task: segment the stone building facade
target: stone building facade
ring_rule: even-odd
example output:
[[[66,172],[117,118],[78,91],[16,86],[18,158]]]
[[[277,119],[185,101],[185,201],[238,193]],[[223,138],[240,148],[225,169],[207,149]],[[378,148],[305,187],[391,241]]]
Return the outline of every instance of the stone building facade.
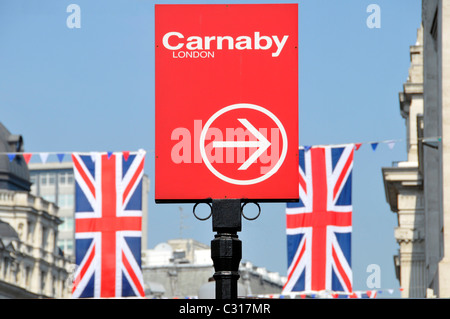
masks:
[[[58,229],[61,220],[57,217],[58,207],[54,204],[30,193],[30,186],[29,173],[26,162],[20,154],[23,152],[23,138],[19,135],[12,135],[0,122],[0,298],[63,298],[71,296],[68,284],[68,261],[61,253],[56,244]],[[10,158],[11,153],[16,156]]]
[[[395,260],[398,277],[403,288],[402,297],[435,297],[446,298],[450,297],[450,144],[447,140],[450,135],[450,0],[422,0],[422,23],[418,33],[417,44],[411,47],[411,64],[408,80],[404,85],[404,90],[400,94],[400,111],[406,122],[407,136],[407,161],[397,163],[394,167],[382,168],[387,200],[392,211],[398,214],[398,226],[395,230],[395,236],[399,245],[399,253]]]
[[[399,95],[400,109],[401,116],[405,119],[407,142],[407,161],[399,162],[392,168],[382,168],[385,186],[386,198],[393,212],[398,214],[398,226],[395,230],[395,237],[399,246],[399,253],[394,258],[397,276],[403,289],[401,297],[424,297],[425,293],[424,270],[425,253],[424,238],[424,212],[423,179],[419,167],[419,152],[418,123],[422,123],[423,105],[423,31],[421,27],[418,31],[416,44],[410,47],[410,56],[411,64],[408,79]]]
[[[68,260],[62,256],[56,246],[57,230],[58,225],[61,221],[56,216],[57,206],[27,192],[0,190],[0,220],[3,227],[3,236],[0,232],[0,298],[63,298],[70,297],[68,278]]]

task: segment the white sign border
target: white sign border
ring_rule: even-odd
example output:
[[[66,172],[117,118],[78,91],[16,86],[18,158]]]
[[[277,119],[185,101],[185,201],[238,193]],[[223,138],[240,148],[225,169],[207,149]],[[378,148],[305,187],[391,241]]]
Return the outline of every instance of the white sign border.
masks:
[[[233,104],[223,108],[210,117],[203,128],[201,133],[199,147],[202,158],[205,164],[214,175],[220,179],[231,184],[240,185],[250,185],[259,183],[269,178],[278,171],[285,159],[288,148],[288,141],[286,132],[280,120],[270,111],[260,106],[247,103],[239,103],[237,104]],[[226,176],[217,171],[212,165],[207,158],[204,144],[207,132],[212,123],[220,116],[229,111],[242,108],[251,109],[261,112],[271,118],[276,124],[280,130],[283,141],[283,146],[280,158],[270,171],[263,175],[257,178],[248,180],[243,180],[233,179]]]

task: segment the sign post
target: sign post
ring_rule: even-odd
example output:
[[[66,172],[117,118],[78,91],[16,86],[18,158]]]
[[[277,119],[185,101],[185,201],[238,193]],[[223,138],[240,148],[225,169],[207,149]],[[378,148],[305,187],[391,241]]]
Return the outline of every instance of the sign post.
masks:
[[[212,217],[213,231],[217,232],[214,239],[211,243],[211,257],[213,261],[215,270],[214,277],[216,284],[216,299],[236,299],[238,295],[239,266],[242,256],[242,244],[238,237],[237,232],[241,230],[241,205],[240,200],[235,200],[226,199],[224,200],[212,200]]]
[[[298,4],[166,5],[155,5],[155,202],[160,203],[208,203],[211,207],[213,231],[217,232],[211,244],[211,252],[216,272],[216,297],[222,299],[236,298],[242,248],[236,232],[241,231],[241,218],[243,206],[248,202],[278,202],[295,201],[299,199],[298,176]]]

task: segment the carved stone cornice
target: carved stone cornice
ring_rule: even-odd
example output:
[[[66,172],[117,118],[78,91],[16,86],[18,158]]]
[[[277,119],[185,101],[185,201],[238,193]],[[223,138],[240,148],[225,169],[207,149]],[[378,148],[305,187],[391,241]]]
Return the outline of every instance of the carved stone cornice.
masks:
[[[421,230],[402,227],[398,227],[394,229],[394,234],[397,241],[399,243],[419,242],[424,240],[424,232]]]
[[[423,189],[423,180],[422,176],[419,171],[418,166],[411,166],[406,166],[388,167],[382,168],[383,179],[385,188],[386,199],[390,206],[393,212],[398,212],[399,208],[398,201],[398,194],[403,193],[407,191],[415,190],[419,191]]]

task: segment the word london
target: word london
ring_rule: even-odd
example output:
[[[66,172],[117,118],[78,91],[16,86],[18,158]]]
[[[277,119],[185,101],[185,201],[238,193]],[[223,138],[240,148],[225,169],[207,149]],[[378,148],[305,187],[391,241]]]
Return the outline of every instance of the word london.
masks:
[[[172,52],[172,57],[175,58],[214,58],[214,52],[202,51],[178,51],[176,52]]]

